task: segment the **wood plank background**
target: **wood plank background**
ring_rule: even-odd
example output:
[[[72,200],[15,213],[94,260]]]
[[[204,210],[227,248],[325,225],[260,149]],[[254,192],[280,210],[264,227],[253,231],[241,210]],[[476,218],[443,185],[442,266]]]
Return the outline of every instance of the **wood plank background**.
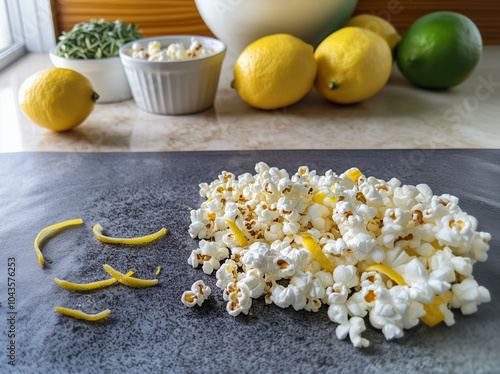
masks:
[[[212,35],[198,13],[194,0],[51,0],[57,37],[64,31],[69,31],[77,22],[87,22],[91,19],[105,19],[111,21],[119,19],[127,23],[138,23],[145,37],[174,34]],[[382,17],[390,21],[401,34],[418,18],[428,13],[443,10],[449,10],[461,13],[472,19],[481,31],[484,45],[500,45],[500,0],[478,0],[474,1],[456,0],[359,0],[355,13],[371,13]]]

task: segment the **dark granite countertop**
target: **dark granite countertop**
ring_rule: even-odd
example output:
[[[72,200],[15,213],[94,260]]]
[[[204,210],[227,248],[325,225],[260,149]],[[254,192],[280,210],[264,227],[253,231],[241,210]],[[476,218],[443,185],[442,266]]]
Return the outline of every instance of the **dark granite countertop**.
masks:
[[[382,151],[274,151],[147,153],[16,153],[0,155],[0,373],[234,373],[494,373],[499,369],[500,293],[500,150],[388,150]],[[369,327],[364,334],[371,342],[370,348],[357,349],[347,340],[339,341],[335,335],[336,324],[329,321],[325,306],[317,313],[281,309],[260,299],[254,301],[252,315],[233,318],[227,314],[220,290],[215,285],[215,275],[209,276],[187,264],[188,255],[198,244],[188,235],[189,209],[199,207],[202,200],[198,193],[198,183],[213,181],[222,170],[254,173],[254,166],[258,160],[294,172],[303,164],[322,173],[330,168],[338,173],[356,165],[366,174],[385,179],[396,177],[406,184],[428,183],[435,194],[450,193],[460,198],[460,208],[479,219],[479,230],[492,233],[488,262],[475,264],[474,275],[477,281],[489,289],[493,301],[479,306],[477,314],[466,316],[455,310],[456,325],[449,327],[441,324],[431,329],[421,324],[406,333],[403,339],[387,341],[379,330]],[[88,282],[109,277],[102,267],[105,262],[121,271],[134,270],[140,278],[153,278],[158,266],[162,267],[158,285],[152,288],[132,289],[119,284],[91,292],[71,293],[53,283],[54,277],[77,282]],[[133,236],[168,228],[168,235],[148,245],[129,247],[100,243],[93,234],[92,226],[99,222],[109,233]],[[37,233],[46,226],[73,218],[83,218],[83,225],[65,230],[45,243],[42,251],[53,260],[41,269],[32,246]],[[199,278],[212,288],[212,295],[201,307],[187,308],[180,301],[181,295]],[[87,322],[62,316],[53,310],[56,305],[96,312],[109,308],[113,313],[101,322]],[[15,309],[9,309],[7,285],[9,259],[15,259]],[[10,316],[15,313],[15,366],[8,365]]]

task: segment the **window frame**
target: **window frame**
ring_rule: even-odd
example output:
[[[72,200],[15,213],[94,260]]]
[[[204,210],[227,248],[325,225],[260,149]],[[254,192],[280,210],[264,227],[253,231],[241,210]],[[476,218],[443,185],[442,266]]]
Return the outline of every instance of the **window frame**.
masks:
[[[7,17],[12,40],[12,43],[6,48],[0,51],[0,70],[1,70],[25,54],[24,36],[22,28],[22,20],[20,12],[19,3],[11,0],[6,0]]]
[[[0,70],[22,57],[27,52],[41,53],[50,51],[56,44],[54,26],[52,16],[51,0],[6,0],[7,12],[13,43],[8,47],[0,52]]]

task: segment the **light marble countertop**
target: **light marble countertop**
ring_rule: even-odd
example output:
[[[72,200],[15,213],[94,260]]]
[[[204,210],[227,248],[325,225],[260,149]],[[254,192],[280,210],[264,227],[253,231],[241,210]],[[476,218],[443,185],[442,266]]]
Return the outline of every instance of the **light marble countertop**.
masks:
[[[394,65],[390,81],[376,96],[360,104],[343,106],[330,103],[320,97],[314,89],[300,102],[288,108],[272,111],[255,110],[242,101],[230,86],[233,75],[231,70],[237,56],[227,55],[223,65],[216,101],[213,107],[199,114],[180,116],[161,116],[142,112],[132,100],[114,104],[99,104],[83,124],[70,132],[55,133],[34,125],[22,113],[17,102],[18,90],[24,79],[35,72],[52,66],[48,54],[29,54],[0,72],[0,152],[50,151],[63,152],[123,152],[223,150],[292,149],[371,149],[500,148],[500,46],[486,47],[479,65],[468,80],[455,88],[445,91],[430,91],[417,88],[408,83]]]

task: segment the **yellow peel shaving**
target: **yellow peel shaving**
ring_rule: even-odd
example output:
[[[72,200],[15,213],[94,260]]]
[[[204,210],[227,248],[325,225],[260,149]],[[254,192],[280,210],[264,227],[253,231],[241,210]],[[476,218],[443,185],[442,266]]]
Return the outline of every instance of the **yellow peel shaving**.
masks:
[[[439,323],[445,319],[444,314],[437,308],[442,304],[447,303],[451,300],[452,296],[452,292],[448,291],[439,296],[436,296],[430,304],[424,304],[423,307],[427,314],[420,318],[421,320],[429,326],[432,327]],[[376,264],[370,266],[366,268],[365,272],[373,271],[377,271],[387,276],[399,285],[406,285],[402,276],[400,275],[392,269],[384,265],[380,264]]]
[[[368,272],[373,271],[377,271],[385,275],[395,282],[399,285],[406,285],[404,278],[392,269],[384,265],[380,264],[375,264],[367,267],[365,271]]]
[[[321,265],[326,271],[334,273],[334,267],[332,263],[331,263],[323,252],[320,246],[314,239],[311,234],[305,233],[301,234],[303,243],[313,255],[314,257]]]
[[[74,219],[52,225],[45,228],[41,230],[35,239],[34,246],[40,264],[43,268],[44,259],[42,253],[40,249],[40,242],[48,235],[55,231],[69,226],[82,224],[84,220],[80,219]]]
[[[147,287],[155,285],[158,281],[157,279],[151,280],[140,279],[131,277],[125,274],[121,273],[114,269],[110,266],[106,264],[102,265],[106,271],[114,278],[120,282],[128,286],[138,288]]]
[[[359,169],[355,169],[347,173],[347,177],[348,177],[356,183],[361,175],[362,175],[361,171]]]
[[[138,244],[147,243],[152,241],[166,234],[167,230],[163,228],[157,232],[152,234],[140,237],[130,238],[122,238],[112,237],[106,236],[102,234],[102,227],[100,224],[96,224],[93,228],[93,232],[100,241],[107,243],[133,244]]]
[[[160,266],[158,266],[156,273],[156,275],[159,275],[161,271],[162,270]]]
[[[225,221],[233,232],[240,246],[244,247],[248,245],[248,242],[243,233],[236,224],[235,222],[232,222],[228,220]]]
[[[316,203],[317,203],[321,204],[327,196],[324,192],[319,192],[314,195],[312,200]]]
[[[105,317],[111,313],[112,312],[108,309],[96,314],[88,314],[78,310],[70,309],[62,307],[55,307],[55,311],[59,312],[59,313],[79,319],[87,320],[90,321],[94,321],[99,320]]]
[[[86,291],[95,289],[107,286],[117,282],[117,279],[115,278],[89,283],[84,284],[80,284],[69,282],[55,278],[54,277],[54,282],[64,289],[71,291]],[[129,271],[126,275],[129,276],[133,275],[135,273],[133,271]]]
[[[443,295],[436,296],[430,304],[425,304],[423,305],[425,312],[426,310],[426,315],[420,318],[421,320],[429,326],[432,327],[436,325],[445,319],[444,315],[438,308],[441,304],[448,303],[452,298],[452,293],[453,292],[449,291],[442,294]]]
[[[319,192],[314,195],[312,200],[316,203],[322,204],[327,197],[326,193],[322,192]],[[327,201],[330,203],[334,203],[336,202],[336,198],[334,197],[330,197]]]

